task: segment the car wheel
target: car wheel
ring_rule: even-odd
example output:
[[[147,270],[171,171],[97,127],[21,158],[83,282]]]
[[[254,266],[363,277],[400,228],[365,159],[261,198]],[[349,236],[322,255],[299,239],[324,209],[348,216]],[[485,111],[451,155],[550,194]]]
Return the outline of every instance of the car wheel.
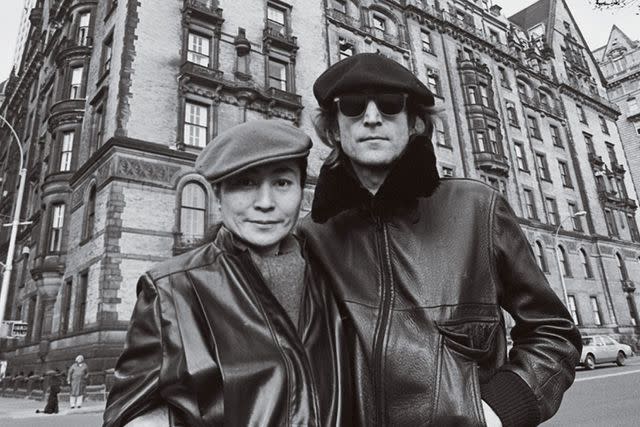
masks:
[[[626,361],[626,356],[624,352],[623,351],[619,351],[616,360],[616,364],[619,366],[624,366]]]
[[[588,354],[585,360],[584,365],[587,370],[593,370],[595,367],[595,359],[593,355],[592,354]]]

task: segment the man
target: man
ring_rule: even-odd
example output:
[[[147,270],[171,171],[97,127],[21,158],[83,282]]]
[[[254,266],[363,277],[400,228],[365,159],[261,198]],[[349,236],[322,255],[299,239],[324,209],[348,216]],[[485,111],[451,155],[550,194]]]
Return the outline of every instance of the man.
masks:
[[[439,179],[430,138],[432,127],[428,112],[434,104],[433,94],[408,70],[396,62],[375,54],[358,54],[333,65],[316,80],[313,91],[321,110],[316,126],[319,136],[334,149],[319,174],[312,209],[312,221],[304,222],[301,232],[308,240],[309,248],[321,261],[355,331],[348,345],[354,369],[360,424],[381,426],[458,425],[464,426],[489,425],[520,426],[537,425],[557,412],[564,391],[571,385],[581,348],[579,333],[566,310],[540,271],[514,214],[505,199],[488,185],[468,179]],[[516,320],[511,333],[514,345],[507,360],[502,307]]]

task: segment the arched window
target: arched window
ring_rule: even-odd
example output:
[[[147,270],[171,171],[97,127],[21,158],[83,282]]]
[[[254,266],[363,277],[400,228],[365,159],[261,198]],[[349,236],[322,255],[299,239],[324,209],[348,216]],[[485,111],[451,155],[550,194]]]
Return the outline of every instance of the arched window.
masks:
[[[589,258],[586,252],[582,247],[579,251],[580,257],[584,272],[585,278],[593,278],[593,275],[590,263]]]
[[[540,267],[544,272],[548,272],[548,270],[546,260],[544,254],[544,250],[542,245],[540,241],[536,241],[535,244],[535,251],[537,260]]]
[[[620,279],[621,280],[628,280],[628,275],[626,267],[623,259],[620,254],[617,251],[615,255],[616,256],[617,266],[619,271]]]
[[[189,182],[183,188],[181,197],[180,216],[180,231],[182,235],[182,243],[194,243],[203,238],[205,233],[206,225],[206,211],[207,201],[206,193],[201,184],[194,182]]]
[[[560,262],[560,266],[562,273],[563,276],[567,277],[571,277],[571,271],[570,266],[566,252],[563,247],[564,246],[558,245],[558,251]]]
[[[83,232],[83,239],[88,239],[92,237],[94,232],[95,224],[95,214],[96,192],[96,187],[97,186],[93,185],[90,190],[85,209],[85,214]]]

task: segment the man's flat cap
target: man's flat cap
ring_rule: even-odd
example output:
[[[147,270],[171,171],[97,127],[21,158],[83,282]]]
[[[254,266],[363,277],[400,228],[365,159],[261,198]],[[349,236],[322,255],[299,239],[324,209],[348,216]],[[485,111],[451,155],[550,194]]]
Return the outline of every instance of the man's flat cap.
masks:
[[[313,91],[319,105],[325,108],[329,108],[335,97],[340,94],[365,90],[387,91],[408,93],[412,102],[426,106],[434,106],[433,94],[429,90],[411,71],[395,61],[374,53],[363,53],[354,55],[338,62],[325,71],[314,83]]]
[[[219,182],[231,176],[255,166],[286,159],[304,158],[309,154],[312,143],[310,137],[296,127],[277,120],[253,120],[235,126],[219,134],[206,146],[198,156],[195,163],[196,171],[212,182]]]

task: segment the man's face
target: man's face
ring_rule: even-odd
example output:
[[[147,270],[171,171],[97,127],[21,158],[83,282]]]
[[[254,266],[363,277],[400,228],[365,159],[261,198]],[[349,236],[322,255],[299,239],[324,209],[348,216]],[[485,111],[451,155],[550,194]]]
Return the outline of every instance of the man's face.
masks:
[[[399,112],[395,114],[386,114],[380,110],[385,110],[385,105],[379,107],[374,99],[378,94],[370,94],[363,113],[358,116],[344,115],[342,104],[338,109],[337,118],[340,135],[340,143],[344,152],[354,164],[367,169],[389,169],[396,159],[400,157],[406,147],[409,140],[409,126],[406,106]],[[376,102],[380,103],[385,101],[384,99]]]

